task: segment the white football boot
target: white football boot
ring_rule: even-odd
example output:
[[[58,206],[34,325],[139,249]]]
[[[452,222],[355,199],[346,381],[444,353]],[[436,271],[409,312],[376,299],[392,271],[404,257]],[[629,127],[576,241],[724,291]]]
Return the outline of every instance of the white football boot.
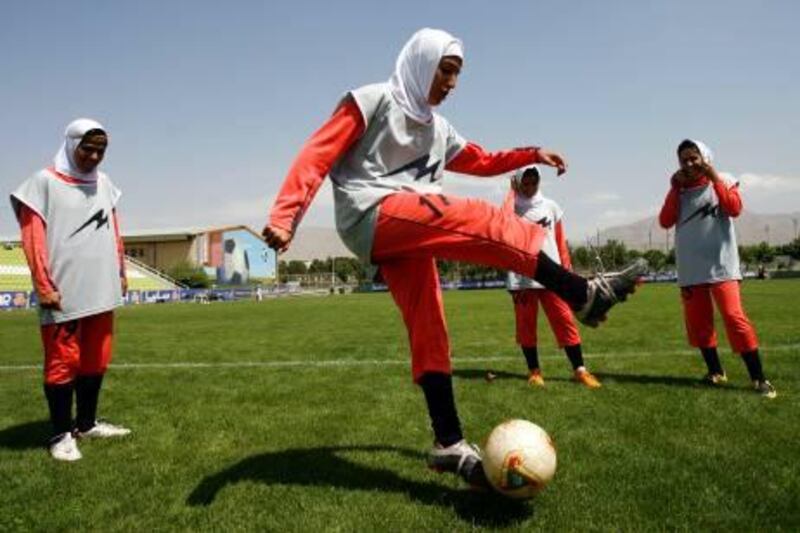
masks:
[[[78,448],[76,440],[70,432],[67,432],[55,437],[50,441],[49,448],[49,452],[52,457],[57,460],[71,462],[79,460],[82,458],[82,454]]]
[[[484,473],[480,451],[477,445],[469,443],[463,439],[448,447],[443,447],[437,444],[429,451],[427,459],[428,467],[438,472],[451,472],[457,474],[473,488],[480,490],[489,486]]]
[[[79,438],[99,438],[101,439],[122,437],[131,433],[130,429],[119,426],[101,420],[97,420],[92,428],[86,431],[76,431],[76,436]]]

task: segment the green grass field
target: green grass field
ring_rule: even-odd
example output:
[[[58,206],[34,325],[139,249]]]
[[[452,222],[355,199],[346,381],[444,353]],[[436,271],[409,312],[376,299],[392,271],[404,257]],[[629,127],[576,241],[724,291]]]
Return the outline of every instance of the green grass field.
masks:
[[[493,426],[507,418],[527,418],[546,428],[557,442],[559,466],[553,483],[535,500],[521,503],[469,491],[453,476],[435,474],[424,467],[424,453],[432,441],[422,395],[410,382],[406,335],[390,296],[383,294],[273,300],[262,302],[138,306],[119,310],[116,356],[101,398],[101,415],[134,429],[126,441],[81,443],[84,460],[68,465],[51,460],[43,447],[49,429],[41,386],[40,345],[33,312],[0,313],[0,530],[82,530],[457,531],[474,529],[606,531],[681,530],[800,530],[800,378],[796,363],[800,354],[800,281],[768,281],[743,284],[745,305],[759,332],[767,371],[780,396],[771,402],[751,392],[744,367],[721,341],[721,353],[731,381],[721,390],[696,384],[704,369],[701,358],[685,345],[677,288],[672,285],[646,285],[598,330],[582,330],[588,365],[603,380],[604,388],[592,392],[570,382],[568,363],[540,322],[542,364],[548,384],[543,391],[526,387],[524,361],[513,342],[513,314],[508,295],[501,291],[449,292],[445,297],[453,347],[457,401],[468,438],[481,443]],[[489,367],[500,377],[490,384],[483,379]]]

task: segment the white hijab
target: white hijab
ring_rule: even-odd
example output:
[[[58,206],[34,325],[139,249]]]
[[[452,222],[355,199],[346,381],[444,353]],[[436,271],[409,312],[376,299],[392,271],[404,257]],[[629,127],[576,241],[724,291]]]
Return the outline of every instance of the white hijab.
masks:
[[[701,157],[705,163],[710,164],[713,162],[713,153],[709,147],[704,143],[700,141],[692,139],[686,139],[679,144],[682,144],[688,142],[696,146],[700,153]]]
[[[75,151],[82,141],[85,134],[91,130],[102,130],[105,134],[105,128],[98,122],[94,120],[86,118],[80,118],[70,123],[65,130],[65,139],[60,149],[55,156],[54,161],[54,167],[57,172],[64,174],[83,181],[93,182],[98,180],[98,171],[96,166],[90,173],[84,173],[79,170],[74,161],[74,155]]]
[[[441,58],[445,56],[457,56],[463,60],[463,46],[461,41],[443,30],[424,28],[415,33],[403,47],[397,59],[394,72],[389,81],[392,95],[407,116],[421,123],[430,123],[434,117],[428,99],[430,89]]]
[[[542,202],[544,198],[541,191],[541,175],[537,167],[533,166],[521,167],[513,173],[511,179],[513,190],[515,197],[515,202],[519,205],[524,205],[532,207],[536,206]],[[522,194],[518,194],[517,189],[521,184],[524,174],[529,169],[534,169],[539,177],[540,186],[532,197],[528,197]]]

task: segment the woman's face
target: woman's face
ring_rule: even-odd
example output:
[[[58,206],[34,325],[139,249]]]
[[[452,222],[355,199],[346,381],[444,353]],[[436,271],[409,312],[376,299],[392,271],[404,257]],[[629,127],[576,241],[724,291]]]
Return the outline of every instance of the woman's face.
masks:
[[[539,184],[539,180],[536,176],[529,174],[525,174],[522,178],[518,187],[518,192],[528,198],[532,198],[538,191]]]
[[[680,151],[679,156],[679,161],[681,170],[692,179],[697,179],[703,176],[704,162],[700,151],[694,147],[688,147]]]
[[[428,97],[428,103],[433,106],[439,105],[456,86],[458,77],[460,73],[463,63],[461,58],[456,56],[444,56],[440,61],[433,80],[431,86]]]
[[[83,173],[91,173],[100,163],[104,157],[108,142],[106,134],[96,134],[84,138],[75,150],[74,155],[74,162],[78,169]]]

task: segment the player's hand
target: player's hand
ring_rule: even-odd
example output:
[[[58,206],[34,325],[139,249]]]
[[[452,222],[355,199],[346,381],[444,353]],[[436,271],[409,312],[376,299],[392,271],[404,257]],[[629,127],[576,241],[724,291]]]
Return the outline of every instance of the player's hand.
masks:
[[[128,285],[127,278],[123,276],[123,277],[120,278],[122,295],[124,298],[127,294],[128,290]]]
[[[271,248],[281,253],[285,252],[288,248],[288,246],[293,236],[292,233],[286,230],[267,224],[262,231],[262,235],[265,241],[269,246]]]
[[[678,170],[671,176],[670,181],[672,188],[678,188],[682,185],[690,181],[686,173],[682,170]]]
[[[713,182],[717,182],[721,179],[719,175],[711,164],[704,161],[699,166],[699,172],[708,179]]]
[[[565,173],[567,169],[567,164],[565,159],[560,154],[541,148],[538,151],[539,162],[557,169],[557,175],[559,176]]]
[[[60,311],[62,310],[61,303],[61,297],[59,292],[55,291],[50,293],[44,294],[39,294],[39,306],[44,309],[50,309]]]

